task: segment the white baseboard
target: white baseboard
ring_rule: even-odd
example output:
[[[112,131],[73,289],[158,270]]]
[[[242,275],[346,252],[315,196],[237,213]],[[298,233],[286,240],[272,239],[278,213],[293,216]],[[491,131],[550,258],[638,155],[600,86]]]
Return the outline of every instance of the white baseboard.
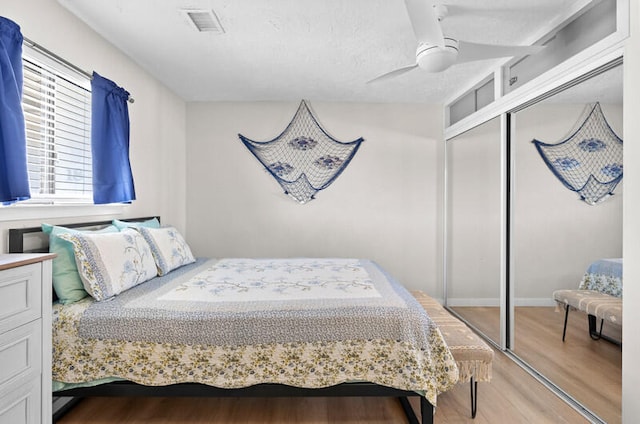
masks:
[[[500,307],[500,302],[499,298],[449,298],[447,305],[453,307]],[[552,307],[556,304],[552,298],[548,298],[516,298],[513,304],[517,307],[522,306]]]
[[[499,298],[449,298],[446,305],[453,307],[463,307],[467,306],[480,307],[496,307],[500,306],[500,302]]]
[[[520,306],[527,307],[552,307],[556,306],[556,302],[550,297],[543,298],[516,298],[514,303],[516,307]]]

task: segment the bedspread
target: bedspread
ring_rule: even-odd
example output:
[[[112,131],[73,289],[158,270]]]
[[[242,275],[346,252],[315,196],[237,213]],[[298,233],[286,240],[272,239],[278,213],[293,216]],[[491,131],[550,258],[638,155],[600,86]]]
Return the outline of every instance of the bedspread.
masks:
[[[459,377],[455,362],[438,329],[413,297],[373,262],[353,259],[222,259],[197,262],[134,288],[108,301],[96,302],[89,299],[70,305],[54,305],[53,380],[65,382],[81,382],[110,377],[122,378],[147,385],[162,385],[186,382],[197,382],[225,388],[243,387],[263,383],[277,383],[309,388],[325,387],[351,381],[366,381],[400,389],[422,392],[435,406],[437,395],[453,386]]]
[[[618,297],[622,297],[622,292],[623,262],[622,258],[614,258],[612,259],[604,259],[598,260],[590,264],[579,285],[579,289],[586,290],[592,290]]]

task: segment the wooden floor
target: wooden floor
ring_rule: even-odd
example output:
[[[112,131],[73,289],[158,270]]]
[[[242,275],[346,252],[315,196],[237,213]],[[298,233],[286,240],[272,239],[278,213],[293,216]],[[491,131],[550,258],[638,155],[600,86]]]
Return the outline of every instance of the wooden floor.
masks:
[[[380,398],[339,398],[209,399],[195,398],[191,399],[145,398],[90,398],[84,400],[58,422],[62,424],[169,424],[186,423],[190,424],[291,423],[323,424],[328,423],[359,424],[376,424],[405,423],[406,419],[397,400]],[[470,416],[469,384],[460,384],[439,397],[435,418],[435,424],[473,423],[477,424],[500,423],[533,423],[538,424],[587,423],[585,419],[550,392],[503,354],[495,351],[492,383],[479,383],[479,404],[477,416],[473,421]]]
[[[531,365],[607,422],[613,424],[621,422],[621,398],[622,358],[621,348],[609,342],[592,340],[589,336],[587,319],[585,314],[576,311],[569,313],[566,340],[562,343],[562,331],[565,313],[555,311],[555,307],[516,307],[515,312],[515,338],[513,350],[520,358]],[[456,311],[488,334],[495,340],[499,340],[499,308],[455,307]],[[620,340],[620,327],[614,328],[605,326],[604,333]]]

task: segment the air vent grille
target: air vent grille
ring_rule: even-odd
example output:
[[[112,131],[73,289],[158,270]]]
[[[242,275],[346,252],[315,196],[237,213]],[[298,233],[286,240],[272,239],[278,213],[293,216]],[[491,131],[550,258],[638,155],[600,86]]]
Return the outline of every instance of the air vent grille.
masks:
[[[188,19],[191,24],[200,32],[207,32],[224,33],[224,30],[218,18],[213,10],[185,9],[181,11]]]

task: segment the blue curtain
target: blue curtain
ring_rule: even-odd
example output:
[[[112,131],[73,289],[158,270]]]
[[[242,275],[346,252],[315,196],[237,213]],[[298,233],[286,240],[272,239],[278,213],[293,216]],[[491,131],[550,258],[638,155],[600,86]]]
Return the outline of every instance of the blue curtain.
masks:
[[[129,157],[129,135],[128,92],[111,81],[94,72],[91,83],[92,87],[92,128],[91,132],[93,179],[93,195],[95,204],[116,203],[128,203],[136,199]]]
[[[25,122],[21,104],[23,84],[22,53],[22,45],[23,37],[17,24],[6,18],[0,16],[0,202],[5,205],[30,198],[29,182],[27,168]]]

